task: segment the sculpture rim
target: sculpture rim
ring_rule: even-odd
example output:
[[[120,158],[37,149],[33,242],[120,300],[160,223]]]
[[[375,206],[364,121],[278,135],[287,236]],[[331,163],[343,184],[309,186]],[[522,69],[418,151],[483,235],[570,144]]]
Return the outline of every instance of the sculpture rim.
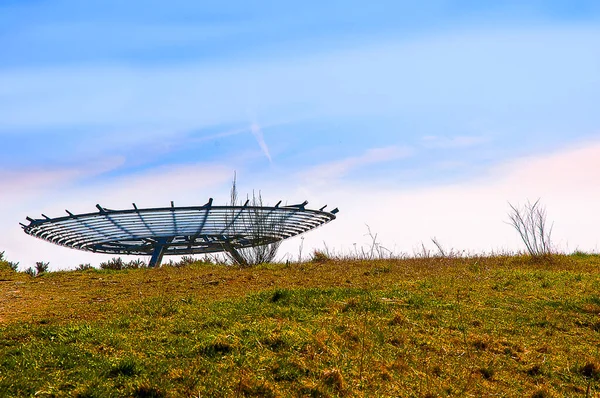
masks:
[[[68,216],[50,218],[43,214],[43,219],[27,218],[29,225],[21,224],[25,234],[62,246],[97,253],[128,255],[155,255],[160,247],[159,263],[163,255],[180,255],[203,254],[234,250],[273,243],[299,235],[334,220],[339,209],[324,211],[325,206],[318,210],[305,208],[307,201],[299,205],[271,206],[242,205],[230,205],[212,206],[212,198],[204,206],[174,206],[172,201],[170,207],[139,208],[134,204],[132,209],[114,210],[97,205],[98,212],[74,214],[67,210]]]

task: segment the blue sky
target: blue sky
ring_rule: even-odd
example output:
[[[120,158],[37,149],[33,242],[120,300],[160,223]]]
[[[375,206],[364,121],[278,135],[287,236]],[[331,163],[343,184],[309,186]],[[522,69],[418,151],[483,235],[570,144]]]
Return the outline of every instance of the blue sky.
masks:
[[[3,184],[0,245],[12,256],[30,261],[17,223],[42,211],[59,216],[65,207],[88,212],[97,201],[114,208],[142,200],[141,205],[159,205],[168,199],[187,204],[204,203],[206,196],[224,197],[235,169],[243,190],[261,189],[267,199],[297,201],[335,202],[356,224],[379,223],[354,205],[362,193],[375,206],[397,196],[408,197],[430,191],[433,198],[451,187],[463,186],[463,193],[496,177],[499,170],[513,170],[512,166],[538,164],[524,159],[571,159],[568,154],[594,147],[600,139],[600,4],[595,1],[432,1],[427,3],[338,1],[322,2],[170,1],[0,1],[0,180]],[[473,242],[468,233],[454,243],[472,251],[516,246],[516,242],[490,235],[488,245]],[[517,194],[492,186],[488,194],[504,202],[542,196],[544,189]],[[35,248],[67,267],[82,258],[63,248],[59,253],[41,244]],[[318,239],[350,244],[361,239],[341,234],[332,224],[319,231]],[[378,226],[392,244],[407,248],[395,240],[396,229],[382,221]],[[446,229],[431,215],[429,235]],[[546,199],[558,209],[567,205],[551,192]],[[407,237],[409,248],[430,236]],[[411,213],[431,214],[431,207],[412,209]],[[532,184],[519,182],[517,170],[514,185],[529,189]],[[556,214],[568,224],[573,214]],[[578,176],[596,172],[588,165]],[[564,240],[573,239],[573,231],[564,231]],[[338,221],[343,229],[360,228]],[[448,242],[461,233],[448,232]],[[594,251],[596,239],[585,246]]]

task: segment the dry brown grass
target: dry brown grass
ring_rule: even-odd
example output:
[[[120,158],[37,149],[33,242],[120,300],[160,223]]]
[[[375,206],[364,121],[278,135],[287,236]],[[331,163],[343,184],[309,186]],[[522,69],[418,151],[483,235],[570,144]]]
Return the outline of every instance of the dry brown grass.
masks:
[[[29,321],[41,318],[53,318],[57,320],[86,319],[90,320],[110,317],[116,312],[145,298],[156,297],[187,297],[191,294],[200,299],[209,301],[240,297],[250,293],[272,288],[304,288],[347,287],[375,289],[384,289],[401,285],[414,285],[425,279],[432,278],[451,281],[472,279],[478,283],[469,288],[487,288],[495,271],[528,270],[559,271],[583,273],[597,273],[600,266],[600,260],[580,261],[568,256],[555,256],[551,262],[537,262],[526,256],[520,257],[504,256],[463,259],[438,258],[368,261],[334,261],[285,265],[280,264],[249,268],[241,268],[224,266],[174,267],[117,271],[54,272],[35,278],[19,273],[5,272],[0,275],[0,322]],[[508,298],[512,292],[501,285],[509,282],[505,279],[493,279],[494,290],[503,292]],[[594,313],[596,306],[592,304],[588,310]],[[455,292],[458,296],[465,294],[459,290]],[[441,286],[442,291],[449,290]]]

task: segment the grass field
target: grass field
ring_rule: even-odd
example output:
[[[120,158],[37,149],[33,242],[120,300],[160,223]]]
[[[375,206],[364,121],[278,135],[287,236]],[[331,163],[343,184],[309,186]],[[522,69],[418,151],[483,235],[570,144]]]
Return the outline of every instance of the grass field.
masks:
[[[5,271],[0,274],[0,396],[156,397],[185,396],[393,396],[410,397],[471,396],[545,397],[600,396],[600,257],[594,255],[556,256],[539,261],[523,256],[467,258],[433,258],[367,261],[332,261],[269,265],[246,269],[199,264],[178,268],[140,269],[120,271],[95,270],[47,273],[37,277]]]

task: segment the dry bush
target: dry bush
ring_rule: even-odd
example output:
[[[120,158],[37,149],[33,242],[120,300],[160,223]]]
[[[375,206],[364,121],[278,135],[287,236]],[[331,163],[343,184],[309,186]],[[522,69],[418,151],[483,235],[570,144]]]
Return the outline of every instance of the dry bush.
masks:
[[[271,236],[273,231],[277,231],[280,227],[283,220],[272,215],[266,214],[259,208],[263,206],[262,198],[260,192],[256,195],[253,191],[251,198],[248,198],[244,206],[249,206],[250,210],[241,213],[237,213],[238,210],[233,209],[228,221],[231,225],[233,235],[240,233],[248,235],[247,230],[251,231],[250,235],[252,240],[257,244],[251,247],[239,248],[228,242],[223,244],[226,255],[232,263],[244,267],[273,262],[281,243],[280,239],[272,243]],[[230,193],[230,206],[241,206],[242,204],[238,199],[235,174]]]
[[[509,224],[513,226],[518,233],[525,245],[529,254],[535,257],[539,257],[552,254],[551,235],[553,226],[547,227],[547,217],[546,208],[540,202],[540,198],[533,203],[529,201],[523,206],[516,206],[509,203],[510,209],[509,214]]]

